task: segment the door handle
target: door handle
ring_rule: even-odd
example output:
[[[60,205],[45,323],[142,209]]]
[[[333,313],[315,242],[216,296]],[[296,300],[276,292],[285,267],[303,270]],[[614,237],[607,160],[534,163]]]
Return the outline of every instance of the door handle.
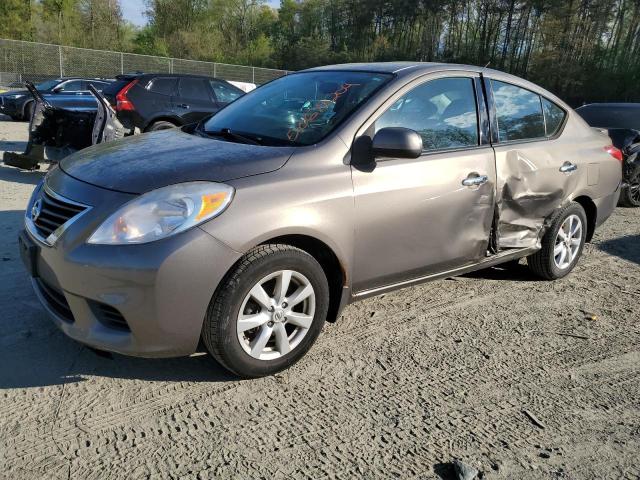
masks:
[[[462,181],[462,185],[465,186],[469,187],[482,185],[488,181],[488,176],[485,175],[471,174],[468,177],[463,180]]]
[[[181,108],[185,109],[189,109],[191,107],[187,104],[183,103],[184,104],[179,104],[178,107]]]
[[[569,173],[574,171],[577,170],[578,166],[570,162],[566,162],[560,167],[559,171],[563,173]]]

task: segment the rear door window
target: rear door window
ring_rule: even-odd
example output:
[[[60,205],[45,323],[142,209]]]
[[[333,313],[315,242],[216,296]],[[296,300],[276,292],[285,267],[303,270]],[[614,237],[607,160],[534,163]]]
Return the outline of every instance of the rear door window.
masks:
[[[109,82],[95,81],[87,81],[85,87],[88,91],[88,85],[91,85],[99,91],[102,92],[109,84]]]
[[[400,98],[376,121],[375,126],[376,131],[386,127],[402,127],[411,129],[419,133],[423,141],[423,150],[427,151],[454,148],[474,147],[478,145],[478,121],[473,78],[445,78],[429,81],[415,88]]]
[[[545,122],[546,136],[549,137],[554,136],[559,130],[563,122],[566,115],[565,111],[554,103],[542,97],[542,103]]]
[[[196,78],[181,78],[179,84],[179,94],[181,98],[203,101],[211,101],[208,85],[204,79]]]
[[[495,104],[499,138],[499,142],[545,138],[545,125],[540,96],[526,89],[495,80],[491,80],[493,95]]]
[[[85,90],[85,82],[81,80],[71,80],[73,81],[68,81],[61,84],[59,88],[59,91],[69,92],[73,92]]]
[[[173,77],[156,77],[151,81],[147,87],[148,90],[155,93],[168,96],[174,95],[176,87],[177,82],[177,78]]]

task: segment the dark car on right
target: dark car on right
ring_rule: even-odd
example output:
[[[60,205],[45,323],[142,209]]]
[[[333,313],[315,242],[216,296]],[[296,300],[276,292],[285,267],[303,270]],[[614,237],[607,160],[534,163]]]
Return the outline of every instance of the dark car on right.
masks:
[[[619,201],[619,206],[634,207],[640,207],[640,103],[592,103],[580,107],[575,110],[590,126],[606,130],[614,145],[621,150],[624,157],[623,162],[623,185]]]
[[[223,80],[206,76],[179,74],[151,74],[136,73],[116,76],[116,81],[102,92],[115,108],[118,118],[124,127],[131,130],[137,128],[141,131],[152,131],[165,129],[197,122],[219,110],[246,92]]]

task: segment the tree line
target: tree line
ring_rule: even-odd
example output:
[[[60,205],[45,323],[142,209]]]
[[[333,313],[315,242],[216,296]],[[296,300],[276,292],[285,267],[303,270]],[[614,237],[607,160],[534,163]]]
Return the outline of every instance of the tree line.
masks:
[[[296,70],[321,64],[367,61],[409,60],[450,62],[489,66],[527,78],[546,87],[575,106],[584,102],[603,101],[640,101],[640,0],[282,0],[278,9],[271,8],[262,0],[146,0],[148,24],[140,29],[123,19],[119,0],[1,0],[0,5],[0,37],[37,41],[75,46]]]

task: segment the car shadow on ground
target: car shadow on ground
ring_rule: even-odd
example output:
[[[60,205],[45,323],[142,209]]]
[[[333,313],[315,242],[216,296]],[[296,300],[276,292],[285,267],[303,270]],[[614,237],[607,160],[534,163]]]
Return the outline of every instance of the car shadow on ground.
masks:
[[[640,265],[640,235],[628,235],[623,237],[607,240],[598,244],[597,243],[597,248],[606,253],[637,264]]]
[[[13,167],[7,166],[0,162],[0,180],[17,183],[36,185],[43,177],[46,173],[46,169],[42,170],[37,170],[31,171],[23,170]]]
[[[522,263],[518,264],[508,263],[507,264],[499,265],[468,273],[460,276],[466,278],[471,278],[491,280],[510,281],[521,281],[534,282],[541,281],[540,277],[538,277],[530,271],[526,264]]]
[[[56,332],[55,336],[63,337],[46,343],[34,339],[34,346],[26,345],[30,338],[25,338],[21,346],[17,345],[5,350],[2,355],[4,364],[0,369],[0,389],[42,387],[84,382],[94,377],[155,382],[221,382],[236,381],[240,379],[228,372],[210,356],[204,352],[199,352],[191,356],[165,359],[151,359],[128,357],[115,354],[96,352]],[[49,321],[43,311],[42,316],[42,323]],[[20,348],[27,351],[17,352]],[[46,366],[42,360],[46,358]]]

